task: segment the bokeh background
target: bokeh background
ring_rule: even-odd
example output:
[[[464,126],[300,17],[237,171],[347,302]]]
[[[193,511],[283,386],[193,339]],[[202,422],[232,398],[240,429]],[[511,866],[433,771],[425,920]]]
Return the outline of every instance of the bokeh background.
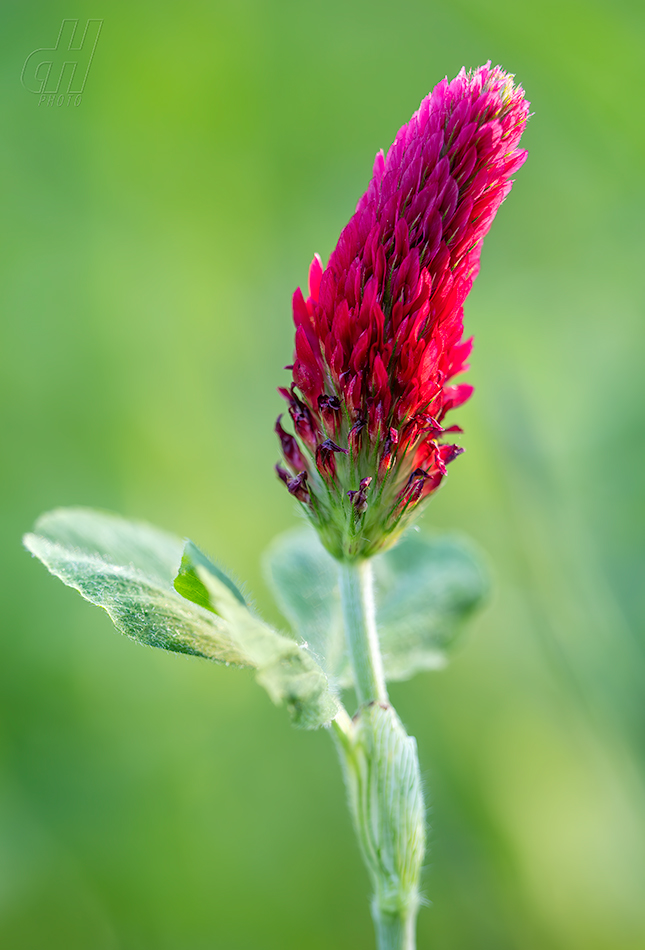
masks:
[[[326,733],[297,733],[247,674],[143,648],[115,634],[107,617],[51,577],[21,549],[20,538],[41,511],[67,503],[104,507],[189,535],[248,582],[263,613],[279,623],[258,564],[269,539],[296,522],[293,504],[271,472],[277,456],[273,427],[291,353],[290,295],[304,280],[314,250],[327,257],[368,180],[373,159],[439,78],[491,59],[517,74],[535,109],[525,140],[531,155],[485,243],[482,272],[467,305],[467,329],[477,337],[470,378],[478,392],[460,414],[467,450],[425,516],[425,528],[467,531],[488,555],[495,594],[445,672],[424,675],[391,690],[408,730],[417,736],[431,810],[432,844],[423,886],[433,905],[420,913],[419,950],[636,950],[645,946],[645,617],[643,475],[645,465],[643,255],[645,125],[642,102],[645,8],[635,0],[455,0],[436,2],[239,0],[76,3],[4,0],[0,14],[1,370],[2,635],[0,661],[0,945],[6,950],[367,950],[373,946],[365,877],[349,825],[335,752]],[[19,82],[28,53],[54,43],[63,17],[105,19],[80,106],[44,107]]]

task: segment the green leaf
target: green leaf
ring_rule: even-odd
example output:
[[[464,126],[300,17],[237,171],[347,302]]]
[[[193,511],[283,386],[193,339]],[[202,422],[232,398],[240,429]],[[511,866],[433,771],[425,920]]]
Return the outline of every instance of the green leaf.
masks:
[[[57,509],[42,516],[36,524],[34,533],[24,536],[25,546],[57,577],[80,592],[85,599],[105,609],[120,632],[147,645],[242,666],[249,665],[220,618],[186,600],[174,591],[173,582],[180,564],[183,547],[183,540],[144,523],[129,521],[108,513],[79,508]]]
[[[257,678],[276,704],[286,703],[295,723],[305,728],[314,728],[330,721],[338,711],[338,704],[330,688],[328,678],[306,648],[277,632],[251,611],[240,593],[225,575],[190,541],[185,546],[180,573],[175,581],[175,587],[185,592],[222,618],[234,632],[235,639],[249,662],[257,671]]]
[[[351,673],[346,652],[337,579],[337,563],[322,546],[315,531],[309,528],[298,528],[280,535],[272,542],[263,559],[266,578],[274,594],[278,607],[293,629],[305,642],[331,678],[341,685],[351,685]]]
[[[203,567],[227,587],[237,601],[246,607],[246,601],[243,594],[228,576],[220,569],[191,541],[187,541],[183,549],[181,562],[178,575],[174,579],[174,587],[182,596],[213,612],[218,612],[212,605],[208,589],[203,583],[197,573],[197,567]]]
[[[489,590],[487,575],[478,555],[468,541],[453,535],[427,535],[413,530],[404,536],[398,545],[374,559],[377,617],[377,623],[387,680],[404,680],[420,671],[440,668],[445,665],[447,651],[453,646],[466,621],[483,602]]]
[[[218,662],[256,668],[259,680],[275,702],[286,702],[297,724],[311,728],[331,720],[338,708],[323,671],[305,650],[289,638],[281,636],[252,613],[235,583],[192,544],[144,523],[129,521],[108,513],[72,507],[47,513],[37,522],[34,533],[24,536],[25,546],[54,574],[92,603],[105,608],[119,631],[148,645],[207,658]]]
[[[403,908],[416,905],[419,899],[418,884],[425,851],[426,819],[416,741],[408,735],[394,709],[387,704],[371,703],[362,707],[345,729],[338,721],[334,723],[334,734],[338,741],[353,821],[363,857],[373,883],[376,904],[381,914],[397,916]],[[387,940],[378,946],[403,946],[398,941],[394,944]]]
[[[482,602],[488,590],[487,576],[469,542],[450,535],[427,535],[411,530],[395,547],[373,559],[377,622],[386,676],[389,681],[407,679],[419,671],[439,668],[446,663],[446,654],[466,620]],[[305,528],[288,532],[275,540],[265,556],[266,577],[274,590],[279,608],[294,630],[308,642],[331,679],[344,688],[352,683],[345,650],[337,582],[337,564],[323,547],[313,529]]]
[[[69,549],[79,550],[86,554],[108,559],[115,564],[131,565],[145,574],[171,587],[185,545],[182,539],[146,523],[128,520],[109,512],[79,507],[56,509],[41,516],[33,529],[37,534]]]

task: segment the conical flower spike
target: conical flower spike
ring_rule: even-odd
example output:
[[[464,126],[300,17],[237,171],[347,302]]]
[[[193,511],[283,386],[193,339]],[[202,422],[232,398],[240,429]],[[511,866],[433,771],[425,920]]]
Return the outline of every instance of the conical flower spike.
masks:
[[[467,369],[472,340],[463,340],[463,304],[477,274],[483,239],[512,184],[511,177],[527,156],[517,147],[528,117],[529,104],[508,73],[490,64],[439,83],[396,137],[386,156],[377,154],[372,180],[325,267],[317,255],[311,265],[307,300],[298,289],[292,301],[296,329],[292,387],[280,391],[288,401],[295,434],[293,442],[279,425],[277,430],[288,467],[304,473],[297,489],[288,488],[302,503],[329,551],[341,561],[367,557],[392,544],[446,476],[446,466],[463,450],[441,440],[459,428],[442,426],[446,413],[467,401],[473,387],[451,381]]]

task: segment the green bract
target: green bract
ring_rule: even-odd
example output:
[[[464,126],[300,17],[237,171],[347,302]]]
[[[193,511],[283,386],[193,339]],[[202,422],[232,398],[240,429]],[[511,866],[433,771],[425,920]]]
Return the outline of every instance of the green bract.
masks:
[[[400,917],[413,923],[419,901],[419,881],[425,849],[425,813],[415,738],[407,735],[394,709],[389,705],[372,703],[363,707],[347,728],[337,727],[335,732],[341,751],[351,813],[363,857],[372,881],[374,892],[372,914],[383,945],[389,946],[388,931]]]

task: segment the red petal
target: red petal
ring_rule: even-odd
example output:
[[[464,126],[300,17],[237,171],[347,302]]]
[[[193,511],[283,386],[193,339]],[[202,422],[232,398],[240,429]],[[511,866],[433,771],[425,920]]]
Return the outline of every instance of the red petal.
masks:
[[[319,290],[323,269],[322,261],[320,255],[316,253],[310,266],[309,273],[309,292],[310,296],[313,300],[318,301]]]

